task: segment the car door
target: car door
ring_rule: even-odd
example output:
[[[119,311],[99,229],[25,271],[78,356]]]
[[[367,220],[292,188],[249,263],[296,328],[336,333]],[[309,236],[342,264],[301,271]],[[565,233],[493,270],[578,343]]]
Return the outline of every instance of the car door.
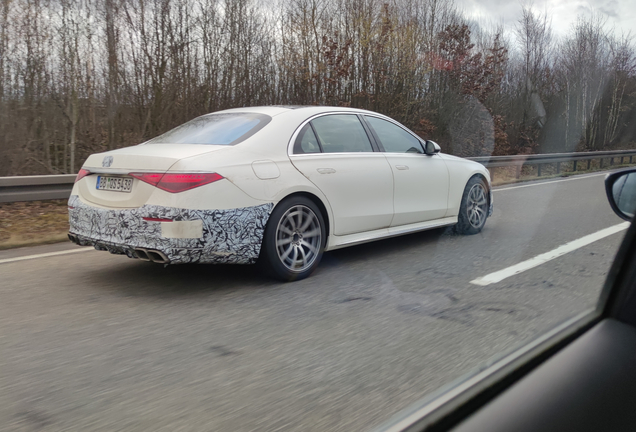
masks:
[[[394,216],[390,226],[397,226],[437,219],[445,216],[448,205],[449,173],[446,164],[439,155],[425,155],[420,140],[405,129],[390,121],[374,116],[365,115],[364,117],[385,153],[394,177]]]
[[[391,169],[383,153],[374,150],[370,139],[357,114],[331,114],[317,117],[303,127],[295,139],[294,150],[290,158],[295,167],[320,189],[326,196],[332,209],[334,219],[333,223],[335,235],[343,235],[385,228],[389,227],[393,214],[393,178]]]

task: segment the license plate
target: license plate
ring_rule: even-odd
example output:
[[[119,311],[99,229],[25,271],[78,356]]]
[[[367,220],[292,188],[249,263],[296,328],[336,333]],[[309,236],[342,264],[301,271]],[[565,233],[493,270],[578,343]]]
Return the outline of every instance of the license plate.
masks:
[[[129,178],[119,177],[98,176],[97,181],[96,188],[99,190],[104,190],[120,192],[131,192],[132,188],[133,179]]]

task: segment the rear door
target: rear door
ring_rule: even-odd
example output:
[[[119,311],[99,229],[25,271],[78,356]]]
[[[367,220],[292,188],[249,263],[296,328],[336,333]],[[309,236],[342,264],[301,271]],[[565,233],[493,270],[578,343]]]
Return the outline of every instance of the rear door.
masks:
[[[334,235],[344,235],[389,227],[393,214],[393,176],[389,165],[383,153],[375,151],[370,139],[357,114],[331,114],[317,117],[303,127],[295,140],[293,153],[290,158],[295,167],[322,191],[328,199],[334,215]]]
[[[432,220],[444,217],[448,208],[449,174],[446,164],[439,155],[425,155],[420,140],[405,129],[390,121],[377,117],[365,115],[364,118],[382,147],[393,174],[394,182],[394,216],[390,226],[396,226]]]

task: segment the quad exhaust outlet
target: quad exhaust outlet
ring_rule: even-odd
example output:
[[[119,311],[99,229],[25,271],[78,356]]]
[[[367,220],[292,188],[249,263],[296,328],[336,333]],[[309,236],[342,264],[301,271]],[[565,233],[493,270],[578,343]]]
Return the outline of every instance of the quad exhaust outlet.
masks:
[[[170,262],[169,258],[162,252],[158,250],[138,247],[139,248],[127,249],[124,251],[116,251],[99,242],[82,242],[76,234],[68,233],[68,237],[71,242],[77,245],[84,246],[93,245],[97,250],[106,251],[111,251],[111,253],[124,254],[131,258],[139,258],[140,260],[163,264],[169,264]]]
[[[168,264],[169,260],[165,254],[161,251],[143,248],[134,248],[135,255],[140,259],[144,261],[148,261],[163,264]]]

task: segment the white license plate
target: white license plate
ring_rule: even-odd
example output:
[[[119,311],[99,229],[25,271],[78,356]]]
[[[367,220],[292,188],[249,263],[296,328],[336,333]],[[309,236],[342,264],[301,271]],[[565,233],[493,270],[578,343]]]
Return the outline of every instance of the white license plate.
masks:
[[[128,193],[132,191],[132,187],[133,179],[131,178],[118,177],[98,176],[97,181],[96,188],[99,190],[104,190],[122,192],[126,192]]]

